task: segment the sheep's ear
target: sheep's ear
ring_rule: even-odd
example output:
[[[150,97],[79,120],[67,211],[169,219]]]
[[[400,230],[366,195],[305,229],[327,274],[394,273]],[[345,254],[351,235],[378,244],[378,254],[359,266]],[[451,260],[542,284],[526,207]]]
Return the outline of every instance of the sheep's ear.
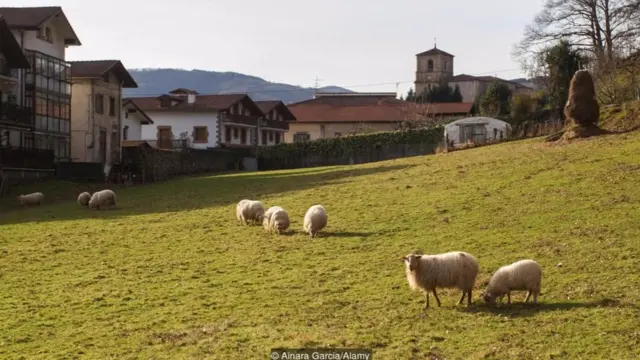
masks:
[[[402,262],[407,261],[408,261],[408,258],[405,256],[404,256],[400,258],[400,261],[404,261]]]

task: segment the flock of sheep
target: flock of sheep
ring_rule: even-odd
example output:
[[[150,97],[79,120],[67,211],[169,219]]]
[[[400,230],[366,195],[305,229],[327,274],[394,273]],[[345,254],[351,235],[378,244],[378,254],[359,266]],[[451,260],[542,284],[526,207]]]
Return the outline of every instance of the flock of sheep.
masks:
[[[243,224],[254,223],[262,223],[265,230],[271,233],[279,234],[287,230],[290,226],[290,222],[288,212],[279,206],[273,206],[265,211],[263,203],[255,200],[243,199],[236,206],[236,219]],[[319,232],[326,226],[328,217],[325,208],[321,205],[313,205],[307,211],[304,218],[303,227],[304,231],[309,234],[310,238],[317,236]]]
[[[425,309],[429,307],[429,297],[430,291],[434,296],[439,307],[441,305],[435,288],[457,288],[463,292],[458,304],[462,304],[466,295],[467,299],[467,305],[471,305],[472,299],[472,292],[479,269],[478,260],[472,255],[465,252],[449,252],[444,254],[428,255],[409,254],[401,259],[406,265],[406,273],[408,284],[412,290],[423,290],[426,296]],[[511,304],[511,291],[528,291],[525,301],[526,304],[533,295],[533,303],[537,305],[537,299],[540,293],[542,272],[541,266],[535,260],[525,259],[499,268],[492,276],[483,296],[484,302],[493,305],[498,298],[501,304],[505,294],[508,299],[508,303]]]
[[[457,251],[432,255],[409,254],[401,258],[406,266],[406,278],[411,289],[424,291],[426,298],[425,309],[429,307],[430,292],[434,295],[438,306],[442,306],[435,289],[439,288],[457,288],[463,292],[458,304],[462,304],[466,296],[468,305],[472,304],[472,292],[479,270],[478,260],[469,253]],[[518,261],[498,269],[492,276],[482,298],[487,304],[494,304],[498,298],[501,304],[505,294],[511,304],[511,291],[528,291],[525,301],[526,304],[532,296],[534,305],[540,293],[542,272],[541,266],[532,259]],[[288,212],[280,206],[273,206],[266,210],[262,202],[243,198],[236,206],[236,219],[243,224],[262,223],[264,229],[272,233],[280,234],[290,228],[290,222]],[[303,230],[313,239],[327,224],[327,214],[323,205],[312,205],[304,215]],[[116,208],[116,195],[112,190],[106,189],[91,194],[85,191],[79,195],[77,200],[80,205],[98,209],[111,206]],[[22,205],[41,205],[45,196],[40,192],[17,196]]]
[[[100,209],[106,207],[116,207],[116,195],[112,190],[107,189],[98,191],[92,195],[88,192],[84,192],[79,195],[77,200],[78,204],[91,208]],[[25,195],[21,195],[17,197],[21,205],[41,205],[44,200],[44,194],[40,192]]]

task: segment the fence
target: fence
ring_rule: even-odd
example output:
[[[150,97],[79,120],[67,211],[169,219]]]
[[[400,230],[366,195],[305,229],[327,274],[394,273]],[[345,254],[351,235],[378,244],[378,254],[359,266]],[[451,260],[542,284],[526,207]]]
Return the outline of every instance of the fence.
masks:
[[[258,170],[288,169],[321,166],[356,164],[380,161],[398,158],[422,155],[433,154],[443,139],[444,129],[439,126],[433,128],[346,136],[337,138],[283,144],[262,148],[258,151]]]

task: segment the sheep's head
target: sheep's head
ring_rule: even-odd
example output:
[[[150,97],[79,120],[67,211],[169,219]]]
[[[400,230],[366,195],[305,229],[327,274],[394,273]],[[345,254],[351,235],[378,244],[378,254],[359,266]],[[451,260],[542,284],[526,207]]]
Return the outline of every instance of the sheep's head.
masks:
[[[489,292],[485,292],[482,296],[483,299],[487,304],[491,305],[495,304],[496,300],[496,296],[493,294]]]
[[[407,267],[410,271],[414,271],[417,269],[421,255],[411,254],[410,254],[402,258],[402,259],[405,263]]]

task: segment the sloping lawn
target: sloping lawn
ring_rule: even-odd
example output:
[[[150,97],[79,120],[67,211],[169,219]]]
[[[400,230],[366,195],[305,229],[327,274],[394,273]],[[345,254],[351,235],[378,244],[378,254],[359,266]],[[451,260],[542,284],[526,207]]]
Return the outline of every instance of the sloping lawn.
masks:
[[[355,166],[194,177],[117,191],[120,209],[96,212],[77,206],[74,192],[64,202],[51,201],[40,208],[3,210],[0,217],[0,359],[266,359],[272,347],[372,347],[375,359],[515,359],[640,359],[640,132],[583,141],[560,147],[530,140],[444,154]],[[471,307],[455,306],[460,292],[440,290],[442,305],[423,312],[424,296],[409,290],[400,257],[418,249],[429,254],[463,249],[480,260],[481,269]],[[541,306],[521,305],[525,293],[514,293],[512,306],[492,311],[479,300],[490,274],[498,267],[523,258],[533,258],[543,266]],[[235,220],[235,203],[248,197],[288,209],[295,235],[268,235],[259,227],[239,226]],[[330,221],[321,238],[311,240],[300,231],[305,210],[316,202],[325,205]],[[47,193],[47,185],[75,192],[76,187],[53,182],[32,187]]]

